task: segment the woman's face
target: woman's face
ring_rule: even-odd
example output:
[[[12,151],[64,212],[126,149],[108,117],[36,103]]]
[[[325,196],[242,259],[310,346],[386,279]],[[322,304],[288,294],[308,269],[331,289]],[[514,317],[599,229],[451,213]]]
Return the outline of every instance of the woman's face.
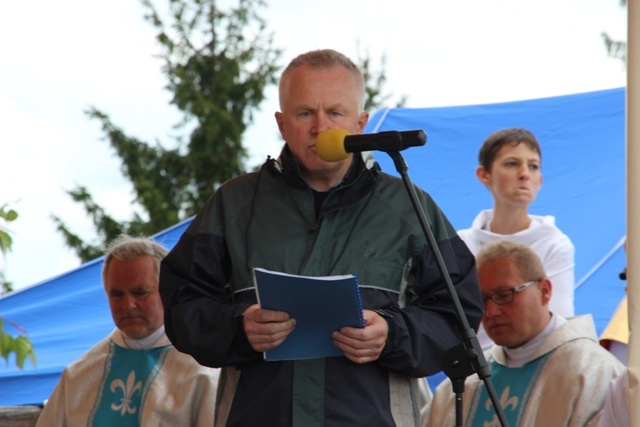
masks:
[[[505,205],[521,207],[526,207],[534,201],[542,184],[541,164],[539,154],[525,143],[510,143],[505,145],[498,151],[489,171],[480,165],[477,170],[478,179],[492,192],[496,205]]]

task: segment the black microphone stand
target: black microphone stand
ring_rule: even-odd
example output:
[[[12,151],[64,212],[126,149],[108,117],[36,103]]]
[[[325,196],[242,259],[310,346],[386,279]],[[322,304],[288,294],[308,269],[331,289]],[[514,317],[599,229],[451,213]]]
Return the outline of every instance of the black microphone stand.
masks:
[[[456,395],[456,427],[462,427],[462,395],[464,391],[464,379],[475,372],[484,383],[491,400],[501,426],[508,427],[503,410],[499,403],[491,378],[491,373],[474,330],[470,327],[455,289],[451,280],[432,232],[428,225],[427,218],[417,196],[416,191],[408,175],[408,168],[404,159],[398,151],[386,151],[393,160],[397,171],[401,176],[430,247],[433,252],[440,272],[445,281],[447,289],[454,306],[463,341],[458,345],[445,352],[442,361],[442,369],[452,382],[453,391]]]

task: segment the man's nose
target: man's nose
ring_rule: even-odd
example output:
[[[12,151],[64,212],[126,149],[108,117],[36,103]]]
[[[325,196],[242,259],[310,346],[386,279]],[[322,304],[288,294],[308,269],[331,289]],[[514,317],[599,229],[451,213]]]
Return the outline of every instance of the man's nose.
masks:
[[[484,316],[491,318],[497,316],[500,312],[500,306],[494,302],[490,297],[485,303]]]
[[[321,112],[316,115],[315,124],[316,130],[318,133],[330,128],[331,128],[331,120],[330,122],[328,115],[323,112]]]
[[[136,303],[135,298],[132,296],[128,295],[124,295],[122,299],[122,308],[127,309],[129,309],[135,307]]]

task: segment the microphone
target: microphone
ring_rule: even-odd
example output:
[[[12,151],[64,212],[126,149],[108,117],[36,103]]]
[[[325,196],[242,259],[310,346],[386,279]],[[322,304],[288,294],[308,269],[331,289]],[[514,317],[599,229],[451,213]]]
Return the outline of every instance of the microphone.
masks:
[[[343,129],[329,129],[319,132],[316,143],[316,153],[322,160],[330,162],[335,162],[343,160],[349,157],[349,153],[365,151],[380,151],[389,152],[400,151],[413,146],[423,146],[426,142],[426,133],[422,130],[398,131],[386,131],[377,133],[352,135],[347,131]]]

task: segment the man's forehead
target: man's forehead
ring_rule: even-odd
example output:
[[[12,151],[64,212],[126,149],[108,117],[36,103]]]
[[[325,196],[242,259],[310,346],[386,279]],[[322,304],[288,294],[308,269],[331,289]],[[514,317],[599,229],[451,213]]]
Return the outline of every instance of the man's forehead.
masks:
[[[480,275],[480,288],[483,293],[493,293],[502,290],[506,290],[518,285],[523,282],[521,275],[516,269],[504,269],[496,269],[484,274]]]
[[[107,292],[124,292],[122,293],[130,292],[134,293],[147,292],[152,292],[158,289],[157,283],[137,283],[115,282],[111,282],[105,285]]]

